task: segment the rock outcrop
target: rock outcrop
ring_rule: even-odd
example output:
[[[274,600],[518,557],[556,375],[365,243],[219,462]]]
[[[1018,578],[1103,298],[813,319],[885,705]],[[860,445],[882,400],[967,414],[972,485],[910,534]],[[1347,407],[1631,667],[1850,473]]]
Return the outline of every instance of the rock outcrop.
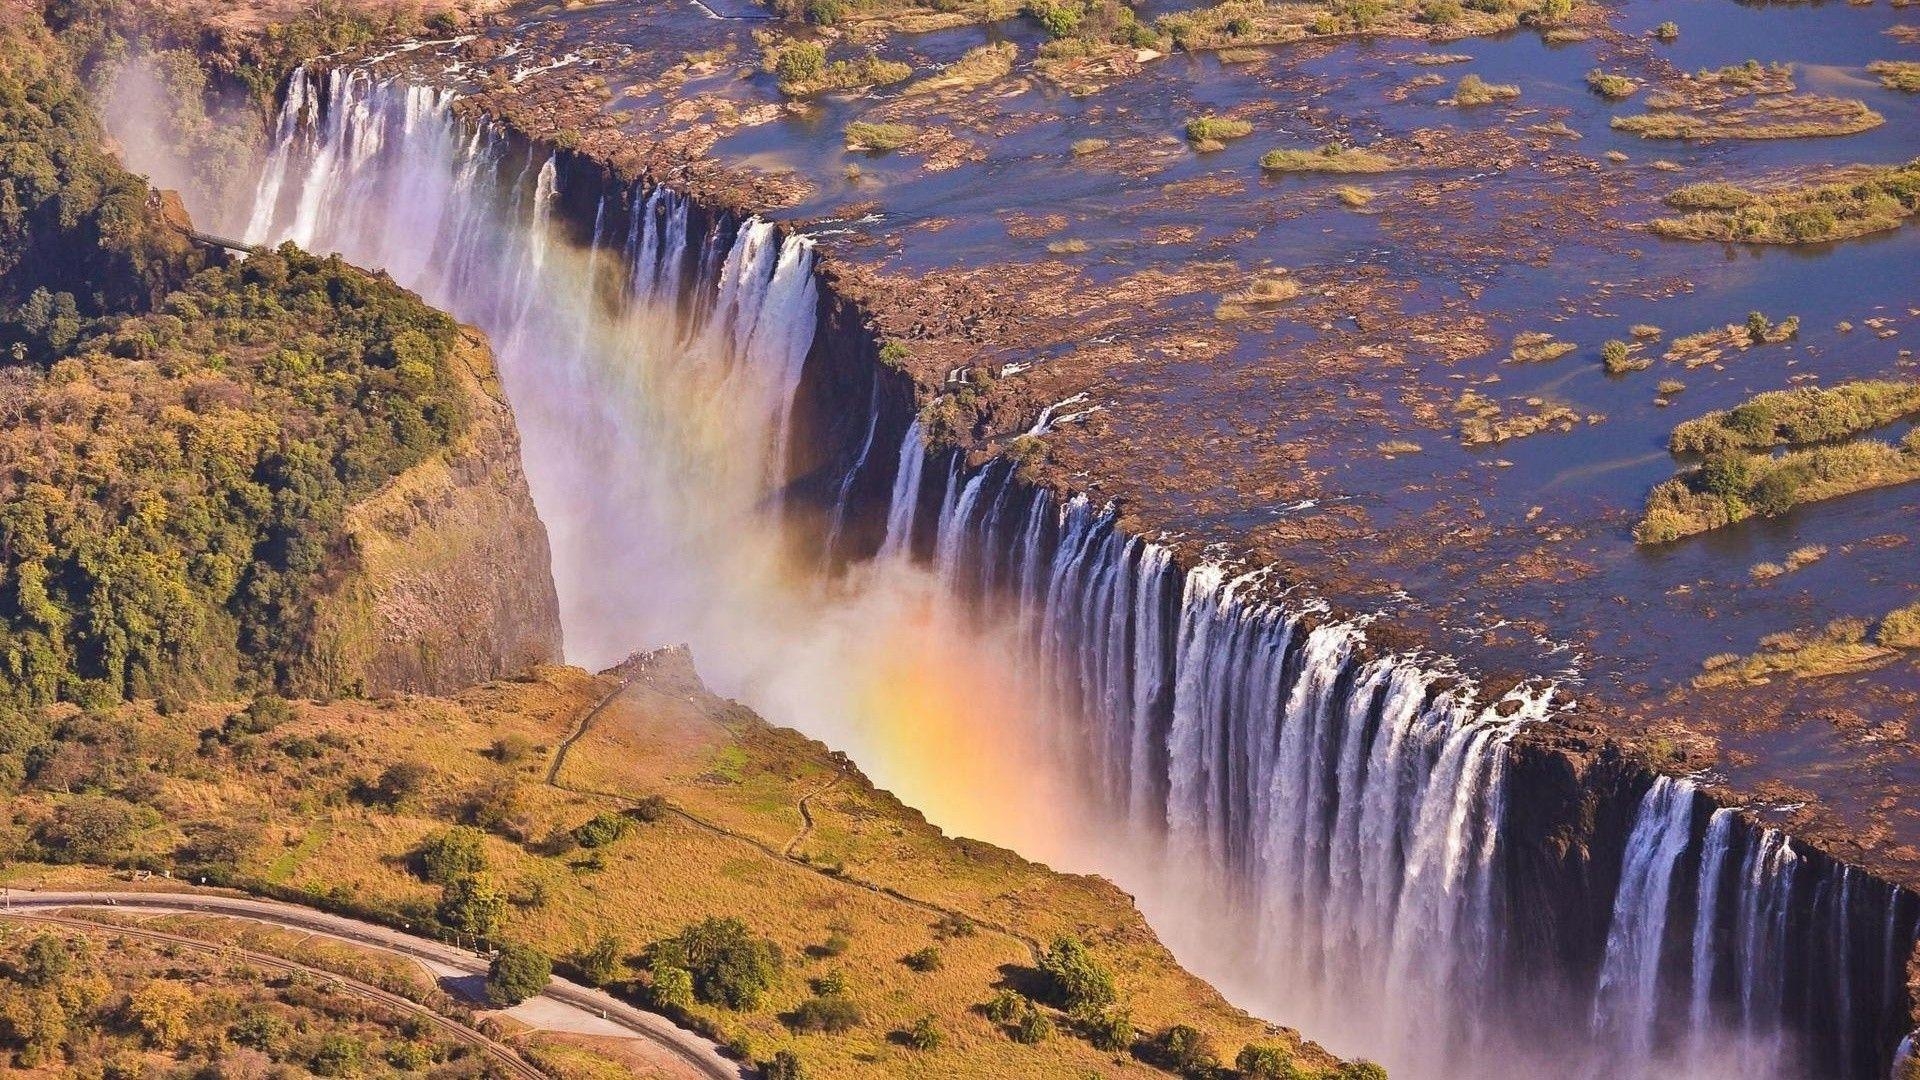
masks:
[[[522,466],[518,429],[500,388],[487,343],[476,331],[464,330],[453,359],[469,393],[471,418],[467,432],[449,450],[410,470],[349,512],[346,533],[348,570],[321,601],[316,620],[315,647],[300,678],[315,695],[448,692],[562,657],[561,629],[546,532],[534,506]]]

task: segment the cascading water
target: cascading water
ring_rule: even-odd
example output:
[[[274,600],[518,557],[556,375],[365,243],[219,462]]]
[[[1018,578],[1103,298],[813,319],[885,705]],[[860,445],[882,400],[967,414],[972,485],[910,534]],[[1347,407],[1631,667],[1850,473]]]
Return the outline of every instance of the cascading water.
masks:
[[[1706,806],[1686,781],[1656,781],[1636,813],[1596,975],[1566,990],[1593,1036],[1522,1047],[1528,1034],[1566,1027],[1570,1008],[1529,1010],[1502,986],[1514,966],[1515,878],[1509,867],[1509,760],[1515,734],[1550,713],[1550,687],[1521,687],[1491,700],[1441,660],[1369,652],[1363,626],[1275,588],[1268,575],[1204,560],[1183,570],[1172,544],[1122,531],[1111,509],[1025,487],[1005,462],[969,470],[957,453],[929,450],[917,421],[885,412],[878,375],[842,406],[864,404],[823,500],[825,550],[788,560],[777,506],[802,467],[794,454],[821,308],[812,242],[761,220],[714,217],[666,186],[573,191],[555,156],[453,115],[451,95],[348,68],[292,80],[247,235],[255,241],[289,239],[380,268],[491,335],[524,436],[528,474],[551,537],[568,644],[582,663],[599,664],[656,641],[688,640],[718,688],[855,751],[912,801],[940,810],[1005,803],[1001,818],[945,820],[1021,843],[997,828],[1071,801],[1103,824],[1102,865],[1134,889],[1182,956],[1243,1000],[1348,1050],[1382,1057],[1402,1076],[1551,1075],[1592,1055],[1617,1076],[1652,1075],[1680,1060],[1698,1076],[1783,1074],[1803,1061],[1823,1075],[1868,1076],[1890,1065],[1917,905],[1823,861],[1816,871],[1782,836]],[[1014,722],[983,730],[976,716],[998,679],[966,678],[951,718],[925,704],[952,671],[1003,676]],[[887,731],[849,727],[845,718],[898,708],[909,690],[917,761],[900,761]],[[853,545],[856,490],[891,491],[882,534]],[[850,583],[822,580],[822,556],[872,557]],[[1084,790],[1050,790],[1041,761],[1088,780]],[[966,804],[943,800],[942,782],[964,787]]]

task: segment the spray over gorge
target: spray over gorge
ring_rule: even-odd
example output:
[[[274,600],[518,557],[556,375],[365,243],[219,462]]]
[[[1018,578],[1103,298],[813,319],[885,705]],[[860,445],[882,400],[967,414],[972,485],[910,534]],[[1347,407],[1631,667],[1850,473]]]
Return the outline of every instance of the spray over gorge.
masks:
[[[820,277],[815,238],[841,228],[835,219],[800,231],[723,210],[672,183],[633,182],[456,108],[453,92],[362,65],[297,70],[287,87],[244,239],[296,243],[378,269],[491,336],[525,443],[526,472],[548,533],[570,660],[598,668],[641,646],[685,641],[715,687],[843,749],[941,825],[1121,881],[1184,960],[1248,1008],[1409,1076],[1521,1075],[1884,1076],[1909,1025],[1906,971],[1920,910],[1912,894],[1758,826],[1678,780],[1584,749],[1579,779],[1548,740],[1527,740],[1572,707],[1552,676],[1488,686],[1431,649],[1370,642],[1370,615],[1341,615],[1287,573],[1168,531],[1139,531],[1108,498],[1027,482],[1017,464],[935,441],[911,379],[881,361],[860,315]],[[1064,393],[1023,413],[1012,431],[1033,439],[1086,422],[1098,406]]]

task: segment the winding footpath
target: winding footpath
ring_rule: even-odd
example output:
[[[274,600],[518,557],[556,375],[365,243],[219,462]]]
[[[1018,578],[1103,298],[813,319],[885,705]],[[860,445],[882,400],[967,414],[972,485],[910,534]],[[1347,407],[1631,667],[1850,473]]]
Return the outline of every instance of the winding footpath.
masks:
[[[273,926],[306,932],[422,962],[432,968],[449,968],[471,975],[486,975],[488,961],[465,950],[382,926],[279,902],[227,895],[178,892],[25,892],[10,890],[0,910],[0,918],[83,926],[89,929],[155,938],[193,947],[208,947],[204,941],[117,923],[96,923],[61,912],[90,908],[202,914],[246,919]],[[569,1012],[600,1019],[659,1047],[711,1080],[748,1080],[756,1074],[722,1055],[713,1044],[655,1014],[633,1007],[603,992],[555,976],[539,997]],[[525,1080],[544,1080],[545,1075],[526,1063],[514,1050],[405,998],[317,967],[311,970],[362,996],[411,1012],[427,1011],[439,1026],[480,1047]],[[307,969],[299,963],[265,955],[258,958],[264,964]]]

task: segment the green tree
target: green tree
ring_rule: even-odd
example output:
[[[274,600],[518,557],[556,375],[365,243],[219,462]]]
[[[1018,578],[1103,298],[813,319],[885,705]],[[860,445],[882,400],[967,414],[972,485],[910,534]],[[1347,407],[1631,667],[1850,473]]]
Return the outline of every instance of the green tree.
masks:
[[[1342,1064],[1337,1072],[1341,1080],[1388,1080],[1388,1072],[1383,1066],[1369,1060],[1357,1059]]]
[[[576,964],[584,981],[594,986],[604,986],[617,980],[623,972],[625,964],[624,943],[617,937],[603,934],[594,945],[577,957]]]
[[[1093,957],[1083,941],[1074,935],[1063,935],[1055,940],[1041,961],[1041,969],[1048,976],[1055,999],[1064,1008],[1077,1017],[1091,1017],[1115,1003],[1117,996],[1115,981],[1110,971]]]
[[[426,839],[417,853],[416,862],[420,875],[425,881],[443,886],[484,872],[489,867],[485,851],[485,835],[479,829],[468,826],[455,826]]]
[[[597,848],[609,845],[626,836],[633,826],[632,820],[621,814],[602,812],[573,830],[574,839],[583,848]]]
[[[1086,1022],[1089,1041],[1098,1049],[1108,1052],[1120,1052],[1129,1048],[1135,1040],[1136,1032],[1130,1013],[1126,1010],[1117,1008],[1108,1010]]]
[[[671,941],[692,977],[696,996],[702,1002],[740,1009],[752,1009],[778,978],[784,960],[776,943],[755,935],[739,919],[711,917],[686,927]]]
[[[1207,1034],[1187,1025],[1173,1025],[1159,1033],[1153,1041],[1152,1056],[1162,1066],[1188,1076],[1203,1075],[1218,1068],[1218,1058]]]
[[[1290,1054],[1282,1047],[1269,1044],[1248,1044],[1241,1049],[1235,1060],[1235,1068],[1239,1075],[1250,1080],[1295,1080],[1303,1075],[1293,1062]]]
[[[509,905],[507,897],[489,879],[467,876],[458,878],[444,886],[437,914],[444,924],[458,931],[483,937],[496,936],[503,922]]]
[[[42,933],[28,945],[20,972],[20,981],[29,987],[46,988],[58,985],[72,969],[74,962],[73,952],[64,940],[51,934]]]
[[[761,1072],[764,1080],[806,1080],[807,1075],[797,1055],[793,1051],[784,1049],[775,1053],[774,1057],[761,1065]]]
[[[542,952],[529,946],[510,943],[501,948],[491,962],[486,982],[486,994],[490,1002],[500,1006],[511,1006],[541,993],[546,987],[552,975],[552,960]]]
[[[656,1007],[671,1011],[690,1007],[695,1003],[694,985],[691,973],[681,966],[658,966],[653,969],[649,995]]]

